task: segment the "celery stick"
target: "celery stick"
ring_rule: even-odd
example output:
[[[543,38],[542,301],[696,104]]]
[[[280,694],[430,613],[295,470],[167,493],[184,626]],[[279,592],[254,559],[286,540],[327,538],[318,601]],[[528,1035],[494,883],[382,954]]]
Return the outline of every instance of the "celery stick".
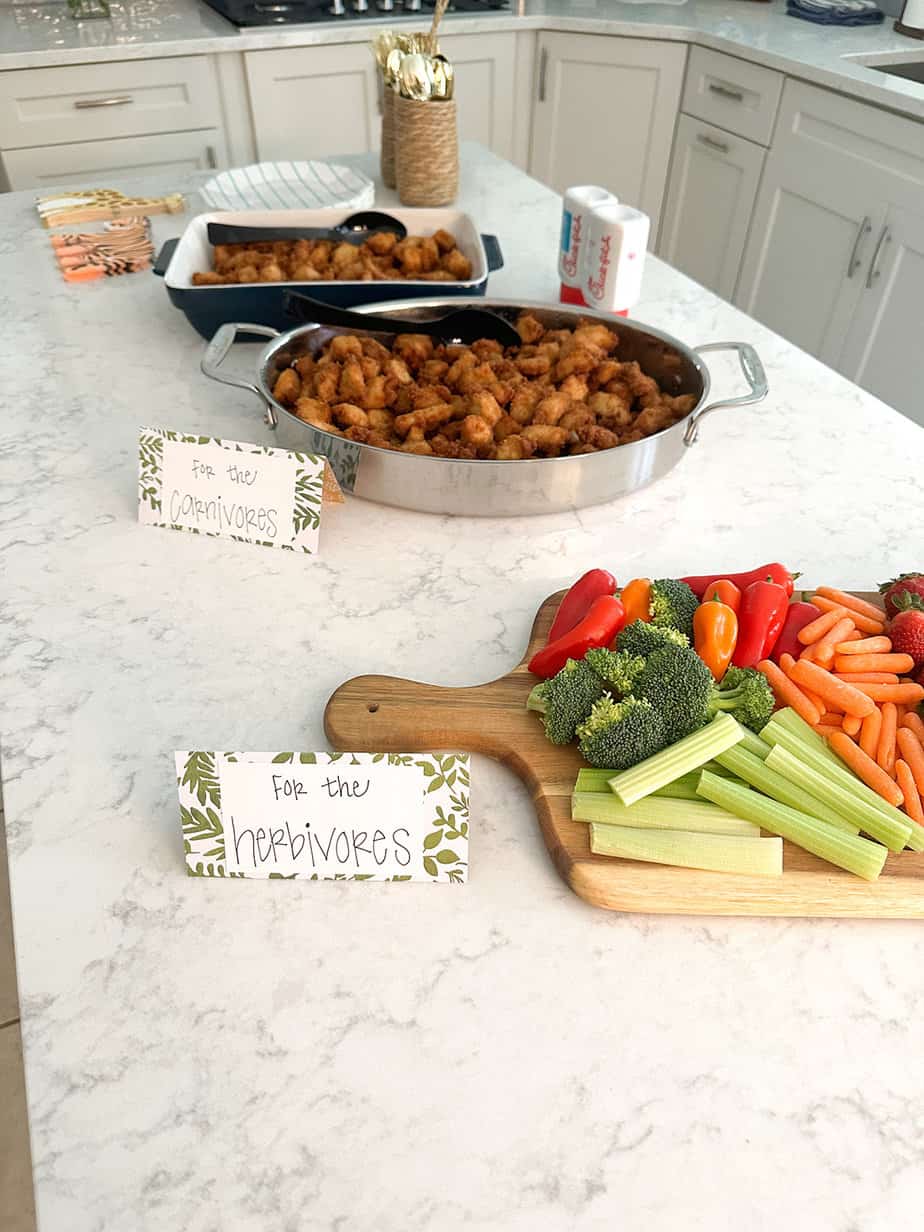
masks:
[[[862,830],[894,851],[901,851],[910,836],[910,825],[903,821],[894,821],[854,791],[852,783],[848,787],[824,775],[800,757],[796,756],[780,745],[775,745],[765,763],[769,767],[859,824]]]
[[[783,728],[802,741],[825,754],[829,759],[839,764],[839,760],[827,743],[825,739],[816,732],[789,706],[774,713],[770,721],[778,726]]]
[[[610,787],[626,805],[632,804],[688,772],[698,768],[742,739],[744,730],[729,714],[720,713],[705,727],[669,746],[661,752],[614,776],[610,781]]]
[[[593,824],[591,828],[591,851],[598,854],[682,867],[751,875],[782,875],[782,844],[779,838],[760,838],[692,833],[677,831],[652,831],[619,826]]]
[[[744,789],[707,772],[702,775],[699,790],[702,796],[784,838],[824,860],[868,880],[877,880],[887,856],[886,848],[876,843],[835,829],[826,823],[749,789]]]
[[[760,759],[765,759],[771,747],[758,735],[746,727],[743,727],[744,734],[739,746]]]
[[[572,818],[576,821],[633,827],[641,829],[674,830],[689,832],[761,837],[759,828],[704,801],[698,796],[691,800],[664,799],[653,795],[631,806],[623,805],[613,793],[575,792],[572,798]]]
[[[586,767],[579,770],[574,790],[578,792],[607,792],[611,794],[609,781],[613,776],[613,770]],[[694,770],[665,785],[654,794],[668,798],[698,800],[696,790],[700,771]],[[715,761],[710,761],[704,767],[723,777],[735,777]]]
[[[906,818],[911,828],[911,834],[906,845],[907,849],[919,852],[924,851],[924,826],[910,818]]]
[[[815,817],[837,828],[853,834],[858,834],[859,825],[816,798],[802,787],[789,781],[759,758],[754,756],[739,746],[735,746],[719,756],[720,763],[737,774],[748,783],[779,802]]]
[[[772,721],[762,730],[773,745],[778,745],[822,775],[852,792],[860,799],[875,808],[894,824],[906,826],[910,823],[907,816],[871,789],[838,757],[822,755],[810,744],[793,735],[788,729],[779,727]]]

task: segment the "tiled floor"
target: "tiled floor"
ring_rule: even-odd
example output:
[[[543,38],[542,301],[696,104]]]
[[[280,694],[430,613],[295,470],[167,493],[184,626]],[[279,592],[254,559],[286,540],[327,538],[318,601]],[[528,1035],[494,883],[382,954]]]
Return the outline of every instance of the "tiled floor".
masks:
[[[0,1232],[36,1232],[21,1045],[10,911],[5,835],[2,813],[0,813],[0,1111]]]

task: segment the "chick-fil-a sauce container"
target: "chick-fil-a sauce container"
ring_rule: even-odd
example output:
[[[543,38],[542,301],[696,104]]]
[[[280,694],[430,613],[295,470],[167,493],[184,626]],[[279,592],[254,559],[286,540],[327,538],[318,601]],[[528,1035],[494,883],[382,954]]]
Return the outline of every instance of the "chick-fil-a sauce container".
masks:
[[[586,304],[598,310],[625,315],[639,300],[650,225],[649,216],[632,207],[617,203],[602,203],[593,207],[586,216],[581,269],[581,288]]]
[[[608,203],[617,204],[617,198],[605,188],[593,184],[568,188],[564,194],[558,269],[561,283],[560,302],[582,305],[586,303],[582,290],[582,273],[581,262],[589,212],[594,206]]]

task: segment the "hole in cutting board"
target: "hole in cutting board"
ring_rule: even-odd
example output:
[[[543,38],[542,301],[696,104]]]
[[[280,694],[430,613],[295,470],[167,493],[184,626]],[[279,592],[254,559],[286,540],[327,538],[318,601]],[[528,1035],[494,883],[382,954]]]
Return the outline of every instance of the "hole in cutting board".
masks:
[[[379,708],[379,703],[371,703],[366,707],[369,713],[373,714],[377,712]]]

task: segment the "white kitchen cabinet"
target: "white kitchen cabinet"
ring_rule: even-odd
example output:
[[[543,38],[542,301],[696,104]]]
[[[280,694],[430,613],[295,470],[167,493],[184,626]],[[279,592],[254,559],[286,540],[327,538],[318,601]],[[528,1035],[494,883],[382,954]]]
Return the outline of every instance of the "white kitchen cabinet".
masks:
[[[887,210],[883,224],[871,246],[872,256],[865,270],[864,291],[845,339],[837,366],[846,376],[924,426],[924,382],[922,378],[920,356],[924,331],[924,207],[915,211],[895,206]]]
[[[92,187],[98,184],[118,187],[118,177],[169,174],[178,176],[226,164],[224,137],[220,129],[200,131],[155,135],[5,151],[2,160],[11,190],[67,185]]]
[[[620,200],[644,210],[652,218],[652,236],[657,234],[687,51],[683,44],[585,34],[543,33],[539,38],[537,84],[529,168],[532,175],[559,191],[573,184],[598,183],[615,193]]]
[[[379,147],[380,120],[375,61],[366,43],[246,52],[245,59],[258,156],[261,160],[321,158],[335,154],[361,153]]]
[[[765,155],[764,147],[682,114],[678,121],[658,253],[663,259],[728,300],[734,292]]]
[[[924,220],[924,126],[801,82],[786,81],[775,137],[766,165],[752,221],[735,302],[743,310],[910,415],[923,419],[914,371],[924,327]]]
[[[377,70],[369,48],[365,43],[249,52],[244,54],[259,158],[264,159],[312,158],[377,149],[380,141],[380,117]],[[450,34],[440,39],[445,52],[454,63],[459,139],[479,141],[506,158],[514,153],[514,86],[516,71],[516,33],[499,34]]]

